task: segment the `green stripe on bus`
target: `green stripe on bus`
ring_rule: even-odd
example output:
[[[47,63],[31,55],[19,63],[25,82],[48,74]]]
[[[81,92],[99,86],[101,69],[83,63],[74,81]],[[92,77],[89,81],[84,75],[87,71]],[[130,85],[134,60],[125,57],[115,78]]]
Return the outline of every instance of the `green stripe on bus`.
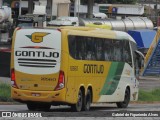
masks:
[[[111,67],[110,65],[110,70],[108,74],[108,76],[100,93],[100,95],[112,95],[115,91],[119,83],[122,73],[124,66],[125,63],[123,62],[112,62]]]

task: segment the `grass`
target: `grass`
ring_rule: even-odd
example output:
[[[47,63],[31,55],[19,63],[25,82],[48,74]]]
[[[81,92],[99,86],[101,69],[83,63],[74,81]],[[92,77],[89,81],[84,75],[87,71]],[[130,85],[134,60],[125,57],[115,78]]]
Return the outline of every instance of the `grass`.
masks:
[[[154,89],[156,90],[148,91],[140,90],[139,92],[139,96],[138,101],[142,101],[151,102],[156,101],[160,101],[160,89]]]
[[[0,85],[0,102],[9,102],[13,101],[11,98],[11,89],[10,85],[2,83]]]

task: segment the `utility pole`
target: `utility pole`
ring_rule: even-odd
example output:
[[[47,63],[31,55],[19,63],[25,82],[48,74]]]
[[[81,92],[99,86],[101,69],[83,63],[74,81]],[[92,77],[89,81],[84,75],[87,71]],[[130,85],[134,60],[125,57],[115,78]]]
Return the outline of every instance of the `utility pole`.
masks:
[[[88,0],[87,5],[87,17],[89,18],[93,18],[93,8],[94,0]]]
[[[19,3],[19,17],[21,14],[21,8],[22,0],[20,0]]]
[[[28,13],[31,14],[33,13],[33,0],[28,0]]]
[[[3,1],[1,0],[0,1],[0,9],[2,6]]]

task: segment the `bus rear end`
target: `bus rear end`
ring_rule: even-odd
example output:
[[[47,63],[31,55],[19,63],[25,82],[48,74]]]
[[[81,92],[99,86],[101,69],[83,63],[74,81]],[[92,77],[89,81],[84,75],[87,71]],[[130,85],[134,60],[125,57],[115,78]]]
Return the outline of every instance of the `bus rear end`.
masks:
[[[49,107],[52,102],[56,101],[61,102],[65,101],[65,94],[64,81],[65,83],[64,76],[64,72],[60,69],[61,59],[61,32],[57,30],[43,29],[17,29],[14,34],[13,39],[11,63],[11,79],[12,91],[11,93],[14,100],[22,102],[27,103],[28,107],[28,108],[32,110],[38,106],[36,103],[41,102],[47,103],[44,108],[48,106]]]

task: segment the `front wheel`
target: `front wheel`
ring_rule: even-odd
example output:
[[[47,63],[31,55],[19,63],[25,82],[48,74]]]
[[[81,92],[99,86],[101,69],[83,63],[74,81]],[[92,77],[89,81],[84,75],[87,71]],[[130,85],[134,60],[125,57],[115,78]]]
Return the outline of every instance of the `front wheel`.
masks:
[[[71,104],[71,109],[76,112],[80,112],[82,109],[83,99],[83,95],[81,90],[79,90],[77,103],[72,105]]]
[[[125,94],[124,101],[122,102],[118,102],[116,103],[118,108],[126,108],[128,105],[130,101],[130,93],[129,89],[126,89]]]

